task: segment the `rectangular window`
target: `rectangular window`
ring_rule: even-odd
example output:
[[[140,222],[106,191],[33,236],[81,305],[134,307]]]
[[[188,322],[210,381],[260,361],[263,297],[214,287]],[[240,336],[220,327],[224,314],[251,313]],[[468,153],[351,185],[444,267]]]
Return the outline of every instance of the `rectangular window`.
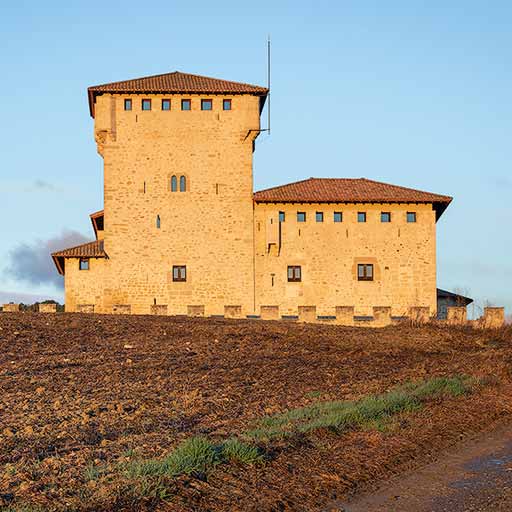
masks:
[[[301,282],[301,266],[288,266],[288,273],[287,271],[288,282]]]
[[[81,258],[79,261],[79,270],[89,270],[89,259],[87,258]]]
[[[231,99],[224,99],[223,102],[223,110],[227,111],[232,109],[232,103]]]
[[[357,276],[359,281],[373,281],[373,264],[358,264],[357,270],[358,272],[358,276]]]
[[[162,99],[162,103],[161,107],[163,111],[167,111],[171,110],[171,100],[169,99]]]
[[[176,282],[185,282],[186,280],[186,266],[173,266],[173,281]]]
[[[285,212],[281,211],[279,213],[279,221],[280,223],[285,222]]]
[[[306,213],[304,212],[297,212],[297,222],[306,222]]]
[[[205,111],[206,110],[212,110],[212,100],[210,99],[202,99],[201,102],[201,110]]]
[[[324,220],[324,216],[323,212],[316,212],[316,222],[323,222]]]
[[[416,221],[416,212],[407,212],[407,222],[410,223],[415,223]]]
[[[381,212],[381,222],[384,223],[390,223],[391,221],[391,213],[389,212]]]
[[[191,109],[191,100],[189,99],[182,99],[181,102],[181,110],[186,111],[190,111]]]
[[[131,111],[132,109],[132,100],[130,99],[124,99],[124,110],[127,111]]]
[[[334,221],[335,223],[339,223],[342,222],[342,212],[334,212]]]
[[[142,99],[142,110],[145,111],[150,111],[151,109],[151,100],[149,99]]]
[[[365,223],[366,221],[366,212],[358,212],[357,217],[358,222],[361,223]]]

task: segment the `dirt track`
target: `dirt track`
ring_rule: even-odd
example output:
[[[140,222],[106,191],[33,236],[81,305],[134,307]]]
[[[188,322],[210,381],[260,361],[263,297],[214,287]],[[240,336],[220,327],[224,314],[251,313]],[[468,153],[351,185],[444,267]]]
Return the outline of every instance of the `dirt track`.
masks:
[[[25,502],[40,504],[44,509],[76,510],[259,510],[319,510],[357,488],[429,460],[440,449],[511,415],[512,328],[495,331],[476,331],[452,328],[399,326],[376,330],[274,322],[125,316],[16,314],[0,313],[0,465],[4,466],[0,482],[0,506]],[[326,431],[274,445],[265,466],[221,467],[204,480],[183,476],[170,484],[170,497],[164,502],[147,498],[141,500],[125,491],[132,484],[112,475],[111,468],[133,457],[160,457],[182,440],[198,433],[220,438],[239,432],[263,416],[320,400],[351,399],[386,390],[403,381],[460,373],[486,378],[489,384],[472,397],[435,401],[416,413],[399,418],[388,431],[355,431],[340,436]],[[91,481],[84,476],[91,463],[104,466],[107,477]]]

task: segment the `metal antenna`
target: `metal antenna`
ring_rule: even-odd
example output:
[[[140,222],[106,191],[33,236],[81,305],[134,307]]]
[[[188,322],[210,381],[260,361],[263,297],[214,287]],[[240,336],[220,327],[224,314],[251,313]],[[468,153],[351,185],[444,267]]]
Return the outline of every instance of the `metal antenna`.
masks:
[[[271,75],[271,44],[270,35],[268,35],[267,46],[267,83],[268,87],[267,104],[268,125],[267,129],[269,135],[270,133],[270,97]]]

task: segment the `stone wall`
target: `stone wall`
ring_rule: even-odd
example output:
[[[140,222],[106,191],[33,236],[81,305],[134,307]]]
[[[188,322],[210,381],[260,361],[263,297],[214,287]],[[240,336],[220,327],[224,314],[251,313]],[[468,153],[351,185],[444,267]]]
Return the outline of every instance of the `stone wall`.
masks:
[[[44,313],[56,313],[57,309],[57,305],[52,303],[45,303],[47,304],[40,303],[38,307],[39,312]]]
[[[18,304],[8,303],[10,304],[4,304],[3,307],[3,312],[18,312],[20,309],[20,305]]]
[[[436,218],[431,204],[261,204],[255,204],[256,305],[277,304],[284,315],[298,315],[298,307],[316,305],[318,315],[329,316],[333,314],[333,304],[347,304],[354,307],[357,316],[372,316],[374,303],[391,307],[392,316],[407,316],[412,305],[426,308],[428,317],[434,315],[437,305],[436,274]],[[357,265],[361,263],[373,264],[375,278],[371,281],[358,281]],[[287,266],[301,266],[301,282],[288,282]],[[406,223],[406,214],[410,211],[416,212],[416,223]],[[391,223],[381,223],[381,212],[391,212]],[[306,222],[297,222],[297,211],[306,213]],[[366,223],[357,222],[358,212],[366,212]],[[342,222],[334,222],[334,212],[342,212]],[[316,212],[323,212],[323,222],[316,222]],[[284,213],[284,222],[279,222],[279,212]]]

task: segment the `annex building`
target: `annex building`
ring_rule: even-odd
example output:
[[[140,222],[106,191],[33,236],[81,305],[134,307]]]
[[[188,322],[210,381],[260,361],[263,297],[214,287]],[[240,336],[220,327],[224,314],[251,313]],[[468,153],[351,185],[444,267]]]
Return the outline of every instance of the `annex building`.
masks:
[[[318,315],[332,316],[337,307],[353,307],[357,315],[370,315],[375,306],[390,307],[392,316],[407,315],[411,307],[427,308],[431,315],[436,314],[436,223],[453,198],[362,178],[314,178],[253,192],[253,154],[260,129],[260,116],[269,90],[262,87],[176,72],[90,87],[88,97],[98,151],[104,161],[104,209],[90,215],[96,240],[51,254],[57,268],[65,279],[65,310],[106,313],[222,315],[229,311],[234,316],[258,316],[265,308],[278,306],[280,316],[297,315],[298,307],[315,306]]]

